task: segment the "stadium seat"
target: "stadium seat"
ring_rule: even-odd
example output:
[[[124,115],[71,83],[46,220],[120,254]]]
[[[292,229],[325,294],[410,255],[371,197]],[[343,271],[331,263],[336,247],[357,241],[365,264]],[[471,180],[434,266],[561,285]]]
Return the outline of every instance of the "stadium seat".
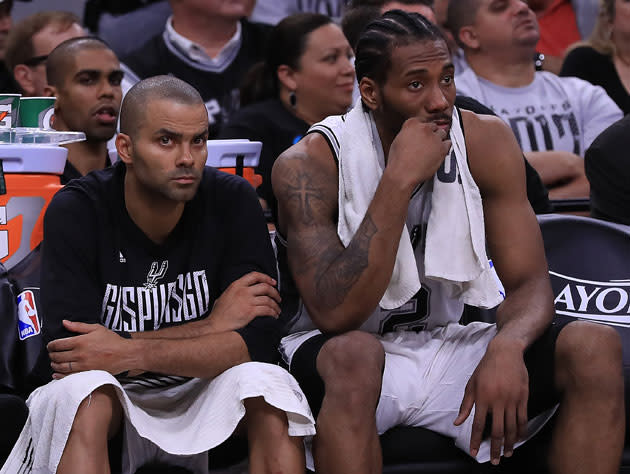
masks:
[[[585,217],[561,214],[538,215],[555,299],[556,318],[560,320],[573,319],[582,319],[611,325],[617,329],[622,339],[625,384],[626,420],[630,418],[630,227]],[[382,435],[381,440],[384,456],[384,474],[448,473],[459,474],[488,472],[545,472],[544,459],[550,433],[549,429],[515,451],[514,459],[504,461],[500,471],[494,470],[489,466],[475,465],[447,439],[418,428],[398,428]],[[626,429],[626,443],[620,473],[630,473],[630,432]],[[492,320],[494,313],[470,309],[465,316],[467,322],[473,320]]]
[[[622,340],[625,387],[626,420],[630,420],[630,226],[621,225],[587,217],[549,214],[538,218],[542,233],[555,300],[556,318],[562,320],[578,319],[608,324],[617,330]],[[626,441],[621,472],[630,473],[630,431],[626,425]]]
[[[2,424],[3,428],[0,434],[0,468],[8,456],[12,449],[14,444],[17,439],[28,416],[28,409],[23,399],[17,395],[6,393],[0,393],[0,413],[2,417]]]

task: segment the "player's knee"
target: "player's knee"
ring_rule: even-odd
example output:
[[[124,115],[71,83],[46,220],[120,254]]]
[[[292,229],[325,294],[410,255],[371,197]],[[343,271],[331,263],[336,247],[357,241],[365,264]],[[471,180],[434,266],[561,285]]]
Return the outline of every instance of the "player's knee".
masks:
[[[100,387],[92,392],[89,396],[82,401],[78,409],[73,423],[72,430],[73,435],[80,437],[87,442],[94,440],[100,440],[104,437],[111,437],[118,428],[122,409],[120,402],[112,386],[109,385]]]
[[[325,383],[327,396],[339,392],[350,398],[355,396],[376,399],[380,391],[384,359],[384,351],[380,342],[370,334],[357,331],[353,331],[331,339],[324,344],[317,360],[317,369]]]
[[[566,326],[559,334],[556,346],[558,369],[562,375],[564,385],[583,388],[594,387],[601,391],[608,387],[617,387],[622,381],[622,349],[620,337],[614,328],[606,325],[577,321]]]
[[[245,418],[249,436],[262,433],[271,437],[283,435],[287,435],[287,431],[288,423],[286,413],[270,404],[265,401],[264,397],[254,397],[243,400],[246,412]]]
[[[286,425],[286,416],[284,411],[279,409],[268,403],[266,401],[261,395],[260,397],[254,397],[245,399],[243,403],[246,411],[247,421],[252,420],[266,420],[275,419],[279,420]]]

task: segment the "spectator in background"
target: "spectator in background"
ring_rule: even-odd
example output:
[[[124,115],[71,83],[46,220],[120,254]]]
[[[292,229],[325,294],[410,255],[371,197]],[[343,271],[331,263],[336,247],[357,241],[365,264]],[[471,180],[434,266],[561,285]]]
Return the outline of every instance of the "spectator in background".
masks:
[[[431,0],[407,0],[403,2],[392,2],[380,0],[381,7],[360,5],[364,3],[375,3],[379,0],[355,0],[347,11],[342,21],[343,30],[350,43],[355,45],[361,34],[369,23],[377,19],[386,11],[390,10],[390,5],[397,4],[402,11],[421,13],[420,8],[425,7]],[[524,158],[526,175],[527,197],[536,214],[552,212],[551,204],[548,197],[548,193],[538,174]],[[477,114],[496,115],[492,110],[472,98],[457,94],[454,105],[460,109],[469,110]],[[427,19],[434,18],[433,23],[438,19],[432,12]],[[358,86],[355,90],[356,97],[359,98]],[[457,62],[452,57],[454,65]],[[455,70],[458,70],[456,65]]]
[[[221,126],[239,106],[239,86],[242,78],[253,64],[263,58],[269,26],[255,24],[246,20],[253,10],[256,0],[237,0],[229,2],[200,2],[196,0],[170,0],[173,15],[167,21],[164,33],[155,36],[145,44],[122,60],[125,65],[138,79],[159,75],[173,75],[195,87],[201,94],[208,112],[210,131],[210,138],[216,138]]]
[[[570,50],[565,59],[560,72],[560,76],[574,76],[588,81],[593,84],[602,86],[626,115],[630,112],[630,96],[628,92],[630,88],[630,3],[624,0],[600,0],[600,9],[595,29],[587,41],[580,43]]]
[[[85,133],[87,140],[66,145],[68,149],[68,156],[61,180],[63,185],[71,180],[85,175],[91,171],[105,168],[110,165],[107,149],[107,142],[115,134],[122,97],[121,83],[123,74],[117,57],[101,39],[91,38],[76,38],[65,41],[50,53],[46,66],[49,83],[46,87],[46,95],[56,96],[53,128],[59,131],[80,131]]]
[[[356,46],[356,43],[362,32],[369,22],[388,11],[396,9],[400,9],[405,11],[418,13],[422,15],[434,24],[438,22],[433,9],[434,0],[402,0],[398,1],[380,0],[351,0],[349,6],[342,19],[341,24],[345,35],[353,48]]]
[[[295,143],[303,136],[311,125],[330,115],[342,114],[351,106],[355,75],[352,63],[353,52],[342,32],[329,16],[313,13],[301,13],[287,17],[274,27],[269,37],[266,58],[253,68],[241,92],[243,104],[250,104],[237,111],[221,131],[220,138],[246,138],[263,142],[258,173],[264,178],[258,193],[275,213],[275,199],[271,186],[271,169],[278,155]]]
[[[351,3],[351,7],[367,6],[374,6],[380,9],[380,13],[381,15],[390,10],[399,9],[412,13],[419,13],[436,25],[437,21],[434,10],[434,0],[353,0]]]
[[[537,72],[532,60],[539,37],[535,15],[523,1],[507,0],[499,3],[500,8],[494,8],[496,2],[489,0],[449,0],[448,22],[456,39],[464,50],[470,68],[455,78],[458,92],[472,97],[489,107],[510,125],[528,159],[537,171],[548,188],[552,199],[585,197],[589,194],[583,161],[584,152],[599,133],[622,116],[621,111],[602,89],[578,78],[561,78],[549,72]]]
[[[344,32],[352,45],[356,42],[364,26],[371,20],[375,19],[374,12],[381,14],[391,10],[398,9],[409,12],[415,12],[421,14],[430,21],[440,27],[447,41],[454,65],[457,74],[463,72],[467,67],[463,52],[458,46],[448,28],[447,19],[448,0],[351,0],[341,22]],[[351,25],[361,25],[361,29],[355,31]]]
[[[344,33],[350,44],[354,49],[361,34],[365,28],[369,23],[390,10],[399,9],[408,12],[419,13],[436,25],[436,18],[433,9],[433,0],[404,0],[400,1],[386,0],[351,0],[349,5],[341,21],[341,25]],[[358,83],[355,83],[355,88],[353,94],[353,104],[359,97]]]
[[[568,47],[582,39],[577,23],[576,15],[571,0],[528,0],[527,3],[530,9],[536,14],[539,26],[540,37],[535,51],[543,55],[540,59],[540,66],[546,70],[557,74],[560,70],[563,58]]]
[[[7,44],[6,62],[22,92],[26,96],[43,96],[47,85],[46,68],[47,57],[54,48],[65,40],[86,35],[78,17],[72,13],[61,11],[43,11],[29,16],[15,25],[10,34]]]
[[[123,2],[119,0],[87,0],[84,15],[84,24],[89,30],[94,32],[108,44],[118,57],[125,57],[154,36],[164,30],[165,23],[172,12],[168,0],[127,0]],[[142,24],[142,28],[137,28],[138,24]]]
[[[12,21],[11,12],[13,4],[13,0],[0,0],[0,59],[4,59],[7,43],[7,39],[11,29],[12,25]]]
[[[6,61],[7,39],[12,26],[12,21],[11,12],[13,4],[13,0],[0,0],[0,92],[9,93],[19,93],[19,87],[15,82],[9,68],[6,65]]]
[[[463,51],[456,42],[450,30],[448,23],[448,10],[449,0],[434,0],[434,10],[437,23],[440,27],[446,39],[452,58],[455,68],[456,74],[463,72],[468,66],[465,59]]]
[[[591,203],[591,216],[598,218],[627,225],[630,225],[630,159],[627,151],[630,147],[630,116],[626,115],[623,119],[613,124],[595,139],[586,152],[585,159],[586,174],[590,183]]]
[[[274,25],[290,15],[303,12],[318,13],[331,17],[334,21],[338,21],[342,17],[345,7],[350,2],[347,0],[258,0],[251,16],[252,21]]]

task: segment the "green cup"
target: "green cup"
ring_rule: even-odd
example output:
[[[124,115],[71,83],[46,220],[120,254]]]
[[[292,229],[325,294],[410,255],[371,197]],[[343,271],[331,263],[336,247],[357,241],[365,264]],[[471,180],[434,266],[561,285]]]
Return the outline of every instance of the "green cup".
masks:
[[[54,112],[55,97],[23,97],[20,99],[19,112],[19,125],[22,127],[31,127],[52,130],[52,119]]]
[[[15,128],[18,124],[18,119],[21,94],[4,94],[0,93],[0,129]]]

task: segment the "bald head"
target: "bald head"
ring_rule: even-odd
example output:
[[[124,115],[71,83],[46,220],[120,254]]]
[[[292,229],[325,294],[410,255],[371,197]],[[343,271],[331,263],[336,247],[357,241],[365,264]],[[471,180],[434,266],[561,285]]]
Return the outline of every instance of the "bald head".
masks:
[[[447,27],[450,31],[460,47],[464,47],[459,38],[459,33],[462,28],[473,24],[480,6],[480,0],[450,0],[448,5],[447,18]]]
[[[100,39],[93,37],[80,37],[67,40],[58,45],[49,55],[46,64],[46,72],[48,84],[57,88],[61,86],[66,78],[66,74],[71,70],[74,59],[77,54],[83,51],[90,50],[106,50],[111,51],[108,45]]]
[[[167,100],[186,105],[198,105],[205,107],[202,99],[198,91],[193,87],[187,83],[172,76],[163,75],[149,78],[136,83],[127,93],[124,98],[121,109],[120,118],[120,131],[133,139],[145,119],[145,114],[148,104],[154,101]]]

